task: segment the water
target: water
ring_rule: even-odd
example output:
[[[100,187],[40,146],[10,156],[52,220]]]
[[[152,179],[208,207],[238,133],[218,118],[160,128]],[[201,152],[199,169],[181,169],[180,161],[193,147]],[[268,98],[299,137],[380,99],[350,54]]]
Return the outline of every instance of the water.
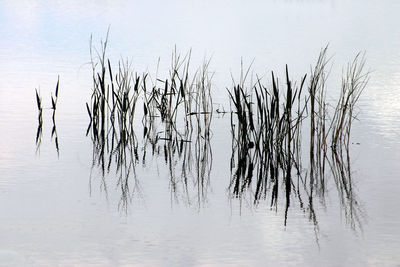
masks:
[[[400,122],[398,100],[400,84],[400,34],[398,30],[400,5],[397,1],[255,1],[251,3],[220,1],[125,2],[86,2],[8,1],[0,3],[0,74],[0,220],[0,266],[93,264],[104,265],[251,265],[303,265],[308,266],[395,265],[400,263],[400,216],[397,211],[399,199]],[[254,71],[268,78],[272,69],[283,79],[284,64],[289,65],[291,75],[297,80],[315,63],[320,49],[328,44],[333,66],[329,79],[331,89],[339,85],[342,68],[360,51],[365,51],[371,79],[358,105],[358,118],[353,129],[351,150],[352,176],[360,209],[361,227],[352,228],[338,199],[338,192],[333,181],[329,181],[324,204],[316,197],[313,205],[318,221],[317,227],[309,217],[309,210],[300,208],[298,202],[292,201],[286,227],[284,223],[284,192],[276,210],[270,207],[269,197],[254,207],[250,192],[240,200],[231,197],[229,189],[231,141],[229,116],[214,116],[211,137],[212,165],[209,181],[200,194],[196,176],[190,176],[187,190],[179,178],[175,192],[171,190],[171,176],[162,156],[148,157],[145,165],[139,164],[136,170],[136,179],[130,179],[131,199],[124,203],[116,175],[108,175],[103,182],[98,168],[92,168],[92,141],[85,134],[89,119],[85,109],[92,87],[89,48],[90,35],[97,46],[110,25],[109,57],[115,61],[122,57],[132,59],[135,70],[155,72],[160,56],[160,73],[167,71],[175,44],[183,54],[192,47],[192,64],[197,67],[205,56],[212,56],[214,103],[228,109],[226,87],[231,85],[231,73],[236,77],[240,70],[240,59],[247,65],[254,59]],[[37,153],[36,148],[37,112],[34,89],[39,87],[46,107],[51,106],[50,97],[59,75],[61,83],[56,122],[60,149],[58,155],[51,133],[51,110],[45,110],[42,143]],[[328,99],[333,99],[338,91],[329,89]]]

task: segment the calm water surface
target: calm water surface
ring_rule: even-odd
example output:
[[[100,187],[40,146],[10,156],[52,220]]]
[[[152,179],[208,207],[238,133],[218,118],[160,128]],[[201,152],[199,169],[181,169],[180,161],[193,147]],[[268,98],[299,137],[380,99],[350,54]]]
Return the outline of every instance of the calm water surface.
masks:
[[[8,266],[67,265],[120,265],[177,266],[210,265],[273,266],[277,265],[332,266],[400,265],[400,259],[400,164],[400,30],[400,2],[395,0],[331,1],[201,1],[1,1],[0,7],[0,178],[0,265]],[[231,197],[229,188],[230,178],[231,139],[229,116],[213,116],[211,145],[212,165],[208,182],[201,187],[193,174],[186,187],[179,179],[174,191],[171,182],[171,176],[162,156],[150,156],[136,167],[135,179],[130,179],[130,193],[127,199],[121,195],[121,186],[113,172],[103,178],[99,169],[92,167],[93,155],[92,140],[84,135],[89,122],[85,106],[90,97],[92,85],[89,49],[90,35],[96,45],[104,38],[110,24],[109,55],[111,59],[130,58],[136,71],[154,73],[160,57],[160,74],[167,71],[175,44],[182,54],[192,48],[192,64],[199,65],[205,57],[213,56],[210,68],[214,71],[213,90],[215,106],[230,109],[225,88],[231,85],[231,75],[239,74],[241,58],[247,65],[254,59],[253,70],[259,74],[267,76],[272,69],[282,78],[286,63],[297,81],[316,61],[320,49],[328,44],[332,67],[329,79],[328,100],[336,97],[343,67],[360,51],[366,51],[367,67],[371,72],[370,81],[358,105],[358,120],[354,124],[351,151],[351,166],[359,220],[354,227],[345,212],[346,203],[341,206],[337,189],[332,179],[328,181],[325,197],[313,200],[317,223],[309,219],[309,211],[294,201],[289,210],[287,226],[284,226],[284,200],[271,209],[269,198],[254,206],[250,192],[239,199]],[[58,154],[52,136],[51,111],[45,111],[41,149],[36,151],[37,112],[34,89],[39,87],[46,107],[51,106],[50,95],[54,89],[59,74],[61,83],[57,115]],[[177,157],[176,172],[180,171]]]

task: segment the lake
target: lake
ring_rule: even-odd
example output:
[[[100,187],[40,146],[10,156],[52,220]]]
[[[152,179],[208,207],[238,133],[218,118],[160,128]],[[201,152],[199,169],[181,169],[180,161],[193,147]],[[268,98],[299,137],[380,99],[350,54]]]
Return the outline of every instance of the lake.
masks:
[[[96,265],[101,266],[226,266],[398,266],[400,262],[400,163],[400,30],[400,2],[395,0],[375,0],[195,1],[23,1],[0,2],[0,211],[0,266]],[[294,88],[300,87],[302,77],[307,73],[304,95],[321,51],[326,47],[326,81],[327,123],[331,122],[347,66],[358,54],[365,59],[364,73],[368,73],[368,82],[356,104],[348,143],[337,158],[327,156],[324,183],[311,182],[310,143],[310,115],[305,119],[299,140],[301,164],[289,156],[286,146],[273,144],[269,153],[264,147],[258,151],[256,140],[241,142],[239,114],[229,94],[240,81],[240,75],[251,68],[243,86],[251,86],[259,77],[265,87],[272,88],[272,70],[282,93],[281,108],[286,101],[286,63]],[[114,74],[122,73],[126,62],[142,81],[145,74],[148,88],[155,86],[162,94],[167,79],[171,82],[174,56],[181,54],[180,63],[189,52],[191,76],[210,58],[210,63],[205,72],[212,106],[197,106],[196,114],[177,115],[180,124],[169,126],[157,116],[153,125],[145,130],[143,92],[139,96],[134,120],[122,134],[121,126],[113,128],[107,109],[105,133],[92,125],[86,103],[94,119],[93,89],[100,66],[93,72],[91,61],[99,63],[98,53],[107,39],[105,69],[108,75],[108,58]],[[274,179],[270,172],[260,174],[268,155],[278,155],[269,159],[279,173]],[[187,118],[202,126],[191,135],[184,129]],[[40,95],[43,111],[39,122],[35,88]],[[59,76],[59,87],[54,122],[52,105]],[[244,94],[239,103],[251,98],[251,107],[256,108],[255,94],[247,99]],[[284,172],[289,166],[292,177],[289,184]],[[181,110],[187,101],[175,100]],[[247,173],[254,162],[254,177]],[[115,100],[114,105],[122,109],[123,104]],[[161,112],[160,105],[155,105],[154,112]],[[281,112],[283,125],[286,114]],[[207,129],[203,120],[211,123]],[[115,132],[120,138],[111,137]]]

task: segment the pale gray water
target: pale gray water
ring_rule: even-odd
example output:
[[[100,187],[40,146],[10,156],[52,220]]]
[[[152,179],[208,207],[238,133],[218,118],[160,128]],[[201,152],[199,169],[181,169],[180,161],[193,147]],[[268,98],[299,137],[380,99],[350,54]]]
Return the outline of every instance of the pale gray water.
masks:
[[[0,265],[8,266],[35,265],[148,265],[152,266],[237,265],[273,266],[277,264],[302,266],[400,265],[400,215],[398,206],[400,187],[400,109],[398,103],[400,96],[400,1],[332,1],[219,1],[146,1],[100,1],[2,1],[0,5]],[[205,189],[207,195],[199,200],[195,181],[191,181],[188,196],[180,183],[176,195],[171,193],[169,174],[162,157],[149,157],[146,165],[136,168],[138,183],[126,210],[120,206],[121,191],[113,174],[106,177],[107,194],[97,169],[92,170],[92,141],[84,135],[89,121],[84,104],[90,98],[91,78],[89,40],[92,33],[95,45],[103,38],[111,24],[109,54],[111,58],[130,57],[136,71],[155,70],[159,56],[161,72],[169,67],[171,53],[175,45],[183,52],[193,49],[193,65],[200,64],[204,56],[212,56],[211,69],[215,71],[214,84],[215,102],[229,108],[225,87],[231,84],[230,73],[238,74],[241,57],[246,64],[255,58],[254,71],[268,77],[270,71],[275,69],[282,78],[284,65],[288,63],[292,76],[298,80],[315,62],[321,48],[328,44],[333,66],[329,79],[333,98],[343,66],[360,51],[366,51],[367,67],[372,71],[370,82],[359,103],[359,121],[354,124],[352,141],[360,143],[351,147],[353,177],[362,210],[362,228],[351,229],[338,201],[338,193],[333,182],[329,183],[325,207],[316,199],[314,203],[318,219],[319,231],[295,202],[290,208],[288,225],[284,227],[284,208],[278,205],[278,211],[271,209],[267,200],[254,207],[250,195],[241,201],[229,197],[231,143],[228,117],[213,119],[213,136],[211,140],[213,156],[210,184]],[[37,117],[34,89],[40,87],[45,106],[50,106],[50,92],[54,91],[58,74],[61,82],[57,120],[60,154],[58,158],[51,134],[51,112],[45,112],[42,144],[37,154],[35,144]]]

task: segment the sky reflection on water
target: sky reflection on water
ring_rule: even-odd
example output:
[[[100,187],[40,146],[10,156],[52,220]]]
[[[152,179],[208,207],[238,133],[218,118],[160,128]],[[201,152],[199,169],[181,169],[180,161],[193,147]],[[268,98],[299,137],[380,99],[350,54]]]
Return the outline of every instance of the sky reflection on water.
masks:
[[[168,4],[159,2],[93,2],[5,1],[0,4],[0,73],[0,172],[0,234],[0,265],[14,262],[41,265],[96,263],[102,265],[130,264],[169,265],[205,265],[209,264],[270,265],[281,263],[288,265],[396,265],[400,260],[397,252],[400,247],[398,204],[400,145],[399,138],[400,120],[397,102],[400,87],[399,64],[400,32],[394,29],[399,22],[400,1],[258,1],[250,3],[234,2],[174,1]],[[367,63],[372,72],[370,84],[359,101],[359,121],[354,124],[352,141],[361,145],[351,145],[351,172],[359,201],[367,215],[362,231],[351,230],[340,207],[335,184],[331,183],[324,203],[315,200],[315,212],[319,214],[317,235],[313,223],[309,221],[307,210],[302,210],[294,203],[290,210],[288,225],[284,227],[284,208],[271,209],[268,200],[254,207],[251,195],[245,195],[241,201],[229,197],[231,143],[229,119],[215,117],[211,141],[213,167],[205,198],[198,202],[196,179],[190,180],[191,194],[185,196],[185,190],[172,193],[170,174],[165,164],[156,157],[146,160],[146,166],[137,169],[138,189],[124,210],[120,207],[121,194],[114,173],[102,180],[100,173],[92,169],[92,140],[84,135],[89,121],[84,104],[90,98],[92,83],[89,62],[89,38],[92,33],[96,44],[103,37],[110,24],[111,28],[109,56],[115,61],[122,57],[132,57],[135,70],[155,72],[158,57],[161,57],[161,72],[169,67],[171,52],[176,44],[182,53],[193,47],[193,65],[199,64],[206,55],[212,55],[211,69],[215,70],[214,84],[216,92],[215,103],[228,107],[225,87],[231,85],[231,72],[235,75],[239,72],[241,56],[248,63],[255,57],[254,70],[268,77],[271,70],[276,70],[279,77],[284,77],[284,64],[288,64],[294,78],[299,78],[314,64],[319,51],[328,43],[334,64],[329,79],[334,87],[339,81],[341,69],[358,51],[366,51]],[[54,90],[58,74],[61,82],[59,106],[57,112],[57,132],[60,142],[60,154],[58,158],[51,134],[51,111],[45,114],[40,152],[36,154],[37,112],[34,89],[40,87],[45,106],[51,106],[50,95]]]

